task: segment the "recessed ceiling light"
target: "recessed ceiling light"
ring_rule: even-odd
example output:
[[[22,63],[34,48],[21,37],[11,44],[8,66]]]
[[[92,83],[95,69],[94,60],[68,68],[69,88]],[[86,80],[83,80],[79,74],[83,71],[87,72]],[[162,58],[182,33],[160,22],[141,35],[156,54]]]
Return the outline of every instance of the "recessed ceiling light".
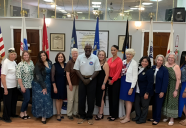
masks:
[[[95,8],[99,8],[101,6],[94,5],[91,7]]]
[[[76,12],[79,13],[83,13],[81,12]]]
[[[51,5],[51,7],[55,8],[55,5]],[[56,4],[56,6],[57,6],[57,5]]]
[[[157,0],[150,0],[150,1],[154,1],[157,2],[157,1]],[[161,1],[163,0],[158,0],[158,1]]]
[[[129,12],[128,9],[127,11],[123,11],[125,12]]]
[[[44,0],[42,1],[49,2],[55,2],[52,0]]]
[[[139,8],[129,8],[132,10],[137,10]]]
[[[101,2],[92,2],[92,4],[101,4]]]
[[[144,3],[141,4],[144,5],[150,5],[154,3],[148,3],[144,2]]]
[[[137,8],[140,6],[133,6]]]

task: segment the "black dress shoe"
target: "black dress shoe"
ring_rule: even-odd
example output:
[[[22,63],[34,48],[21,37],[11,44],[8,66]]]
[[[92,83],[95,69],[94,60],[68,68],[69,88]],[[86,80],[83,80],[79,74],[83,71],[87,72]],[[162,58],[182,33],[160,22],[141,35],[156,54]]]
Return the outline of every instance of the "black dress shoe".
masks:
[[[106,118],[110,120],[112,117],[110,116]]]
[[[3,119],[1,120],[7,123],[11,123],[13,121],[9,119],[7,120]]]
[[[137,121],[136,122],[138,124],[142,124],[147,122]]]
[[[132,121],[138,121],[140,119],[138,118],[132,118]]]
[[[153,119],[149,119],[146,121],[150,121],[153,122],[155,120]]]
[[[109,121],[115,121],[117,119],[115,118],[110,118]]]
[[[17,115],[14,115],[10,117],[16,118],[19,118],[21,116]]]
[[[40,121],[44,124],[46,124],[46,121]]]
[[[156,125],[160,122],[155,122],[157,123],[153,122],[152,125]]]

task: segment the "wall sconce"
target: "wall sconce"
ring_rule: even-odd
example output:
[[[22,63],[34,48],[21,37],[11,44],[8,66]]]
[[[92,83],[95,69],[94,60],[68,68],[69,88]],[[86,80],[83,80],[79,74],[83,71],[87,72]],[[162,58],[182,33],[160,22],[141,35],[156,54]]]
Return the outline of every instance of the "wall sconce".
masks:
[[[138,30],[141,26],[141,21],[135,21],[136,30],[137,28]]]
[[[46,18],[45,21],[47,27],[49,27],[51,20],[50,18]]]

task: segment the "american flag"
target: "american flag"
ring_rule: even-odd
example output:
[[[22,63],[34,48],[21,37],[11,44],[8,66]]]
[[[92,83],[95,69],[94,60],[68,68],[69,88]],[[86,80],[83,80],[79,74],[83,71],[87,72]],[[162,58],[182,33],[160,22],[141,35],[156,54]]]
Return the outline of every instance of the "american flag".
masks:
[[[2,35],[1,28],[0,26],[0,54],[3,59],[5,56],[5,49]]]

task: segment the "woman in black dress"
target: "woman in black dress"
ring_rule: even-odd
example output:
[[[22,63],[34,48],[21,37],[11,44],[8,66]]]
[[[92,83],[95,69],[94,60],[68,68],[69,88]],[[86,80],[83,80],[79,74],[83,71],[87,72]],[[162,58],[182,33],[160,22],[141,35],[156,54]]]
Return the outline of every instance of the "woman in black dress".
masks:
[[[98,57],[100,62],[101,68],[103,70],[99,71],[98,77],[97,75],[97,80],[96,95],[96,104],[99,108],[99,112],[98,115],[97,114],[95,120],[99,120],[104,118],[103,111],[105,100],[105,86],[109,76],[109,67],[107,62],[106,61],[106,55],[105,51],[102,50],[98,52]]]
[[[64,54],[60,52],[60,53],[57,54],[55,59],[56,63],[53,64],[52,69],[51,76],[53,88],[52,91],[52,98],[55,99],[56,99],[57,118],[58,121],[61,121],[61,117],[62,119],[64,118],[61,114],[61,110],[63,102],[67,97],[66,80],[66,74],[65,69],[64,71],[66,65],[65,61],[66,61]]]

